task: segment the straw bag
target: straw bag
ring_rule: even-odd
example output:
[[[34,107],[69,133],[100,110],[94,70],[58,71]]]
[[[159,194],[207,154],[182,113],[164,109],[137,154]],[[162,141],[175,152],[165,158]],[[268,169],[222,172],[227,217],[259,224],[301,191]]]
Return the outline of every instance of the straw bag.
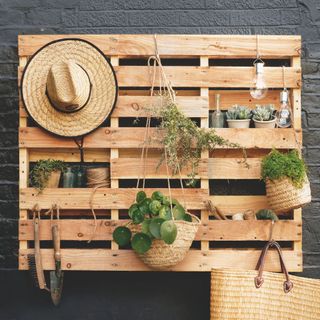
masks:
[[[309,279],[295,276],[289,276],[284,263],[280,247],[277,242],[269,241],[262,252],[257,265],[257,271],[251,271],[220,269],[214,269],[211,273],[211,320],[248,320],[316,320],[320,319],[320,280]],[[274,247],[279,255],[282,273],[263,272],[264,265],[267,252],[270,247]]]
[[[198,228],[200,224],[200,220],[195,216],[191,215],[193,221],[189,222],[180,220],[175,220],[174,222],[177,227],[177,236],[175,240],[171,245],[167,244],[162,240],[153,240],[151,248],[147,252],[143,254],[139,254],[139,256],[144,263],[150,267],[154,269],[160,270],[164,270],[175,265],[179,263],[184,259],[188,252],[197,232]]]
[[[279,179],[272,181],[267,178],[266,185],[266,193],[269,205],[271,209],[277,213],[282,212],[287,212],[293,209],[299,208],[308,203],[311,202],[311,197],[310,184],[308,178],[306,177],[304,182],[302,188],[298,188],[294,186],[288,178]]]

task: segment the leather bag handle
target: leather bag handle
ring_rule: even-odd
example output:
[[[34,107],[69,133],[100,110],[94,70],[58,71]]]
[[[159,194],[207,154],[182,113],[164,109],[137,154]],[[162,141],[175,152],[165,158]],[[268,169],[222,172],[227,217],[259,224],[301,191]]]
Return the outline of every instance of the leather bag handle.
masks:
[[[291,291],[293,287],[293,284],[290,279],[289,274],[285,265],[280,245],[275,241],[272,240],[267,242],[267,243],[263,249],[259,258],[256,268],[257,271],[258,269],[258,274],[255,278],[254,280],[256,288],[260,288],[263,284],[264,283],[263,274],[265,263],[266,256],[270,247],[274,247],[277,250],[280,262],[282,274],[283,272],[286,278],[286,279],[283,284],[283,288],[285,293],[287,293]]]

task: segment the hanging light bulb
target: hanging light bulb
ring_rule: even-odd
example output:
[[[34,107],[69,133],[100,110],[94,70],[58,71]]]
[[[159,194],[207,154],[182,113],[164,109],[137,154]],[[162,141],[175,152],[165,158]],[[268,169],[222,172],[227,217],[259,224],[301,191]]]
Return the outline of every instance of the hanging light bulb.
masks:
[[[254,62],[255,74],[254,83],[254,87],[250,89],[250,95],[255,99],[261,99],[265,97],[268,91],[264,78],[264,62],[260,59],[259,59]]]
[[[292,115],[290,102],[289,97],[289,93],[286,87],[285,78],[285,68],[283,65],[282,69],[283,91],[280,92],[280,103],[281,103],[279,111],[277,111],[276,116],[276,122],[278,127],[282,128],[286,128],[291,126],[292,120]]]
[[[291,126],[291,121],[292,115],[290,103],[289,98],[289,93],[288,91],[285,87],[280,93],[280,103],[281,103],[279,111],[276,114],[276,122],[278,127],[282,128],[286,128]]]

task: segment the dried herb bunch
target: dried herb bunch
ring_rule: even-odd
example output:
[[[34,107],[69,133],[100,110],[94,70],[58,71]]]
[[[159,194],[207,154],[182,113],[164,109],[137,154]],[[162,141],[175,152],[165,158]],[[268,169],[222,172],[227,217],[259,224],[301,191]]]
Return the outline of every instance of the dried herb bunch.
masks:
[[[262,163],[262,170],[261,174],[264,181],[266,181],[266,179],[275,180],[287,177],[291,180],[292,184],[298,188],[302,187],[307,173],[307,169],[306,165],[304,161],[296,150],[292,150],[287,153],[282,153],[274,149],[267,155],[263,158]]]
[[[166,150],[167,156],[167,162],[169,167],[174,175],[179,173],[182,169],[186,167],[190,169],[188,185],[193,186],[196,182],[195,178],[201,157],[201,152],[205,150],[213,151],[216,146],[223,146],[231,148],[242,149],[244,158],[245,165],[247,165],[245,149],[236,143],[233,143],[223,138],[216,133],[214,129],[209,129],[199,128],[194,121],[184,115],[179,109],[176,103],[172,102],[167,96],[161,97],[162,103],[155,110],[152,114],[160,119],[159,129],[161,130],[161,143]],[[165,160],[165,153],[163,152],[159,165]]]
[[[30,173],[30,181],[33,187],[34,187],[40,191],[41,191],[46,188],[49,178],[52,172],[61,170],[60,171],[64,172],[66,168],[66,167],[63,161],[59,160],[49,159],[45,159],[47,160],[40,160],[36,163],[34,167]]]

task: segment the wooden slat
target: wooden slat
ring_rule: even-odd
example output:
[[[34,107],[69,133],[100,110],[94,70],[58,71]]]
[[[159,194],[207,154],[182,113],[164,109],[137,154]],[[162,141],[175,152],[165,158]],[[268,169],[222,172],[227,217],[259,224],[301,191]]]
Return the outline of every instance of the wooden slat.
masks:
[[[117,250],[95,249],[61,249],[62,259],[62,270],[100,271],[152,271],[137,256],[132,250]],[[239,269],[254,269],[260,254],[261,250],[231,250],[225,249],[223,250],[212,250],[204,252],[193,250],[189,251],[186,257],[182,262],[167,270],[178,271],[196,271],[209,272],[213,268],[223,268],[235,266]],[[294,272],[298,272],[302,270],[301,260],[302,254],[287,250],[283,250],[283,254],[288,270]],[[265,266],[265,271],[271,271],[280,272],[281,270],[277,253],[273,251],[268,254]],[[45,270],[53,270],[54,266],[53,249],[42,249],[41,252],[43,266]],[[28,250],[20,250],[19,257],[19,266],[20,270],[28,270],[27,258],[27,254],[34,250],[30,249]]]
[[[35,203],[39,204],[40,208],[46,209],[50,208],[53,203],[59,204],[61,209],[90,209],[89,200],[92,192],[92,188],[62,189],[64,188],[51,189],[47,188],[42,193],[38,194],[34,187],[20,190],[20,207],[23,209],[31,209]],[[94,207],[97,209],[127,209],[134,201],[137,190],[134,188],[122,188],[118,189],[100,188],[96,192],[94,198]],[[204,202],[207,198],[207,192],[200,189],[186,189],[185,192],[187,203],[187,207],[190,209],[199,209],[204,208]],[[183,195],[181,189],[172,189],[172,194],[174,198],[181,199]],[[151,195],[154,190],[162,190],[164,194],[169,193],[167,189],[158,189],[146,189],[147,194]]]
[[[51,159],[62,160],[68,162],[80,162],[80,154],[78,149],[33,149],[29,149],[29,158],[30,162],[34,162],[42,159],[46,159],[50,158]],[[84,162],[110,162],[110,153],[109,149],[87,149],[84,153]]]
[[[261,159],[253,158],[248,158],[246,163],[250,166],[248,168],[241,158],[233,159],[235,158],[211,158],[207,159],[201,159],[197,171],[197,177],[213,179],[260,179],[261,175]],[[113,177],[120,179],[131,179],[144,174],[144,165],[146,178],[154,178],[163,179],[167,177],[166,168],[164,164],[163,164],[158,167],[159,163],[159,159],[153,158],[149,159],[145,162],[141,162],[141,159],[137,158],[120,158],[111,160],[111,172]],[[182,173],[182,178],[188,178],[188,174],[190,174],[190,168],[183,168]],[[174,177],[179,179],[179,174]]]
[[[253,67],[178,67],[164,67],[166,75],[174,87],[206,87],[249,88],[253,86]],[[138,66],[120,66],[115,69],[119,86],[127,87],[131,86],[136,87],[143,87],[150,86],[150,81],[148,77],[149,70],[148,67]],[[282,73],[282,68],[278,67],[265,67],[264,72],[264,77],[266,84],[269,88],[283,88]],[[301,84],[301,68],[295,68],[286,68],[286,84],[288,88],[300,88]],[[159,86],[159,82],[156,80],[156,86]]]
[[[204,56],[223,58],[256,58],[256,35],[157,35],[157,39],[159,54],[163,56],[183,57],[188,56]],[[125,57],[149,56],[154,54],[154,40],[152,35],[68,35],[68,37],[74,37],[83,39],[91,42],[98,47],[107,55]],[[301,36],[296,36],[259,35],[259,53],[264,58],[284,58],[292,56],[299,56],[301,49]],[[19,55],[31,55],[48,42],[66,37],[66,35],[19,35],[18,39],[19,43]]]
[[[296,139],[293,129],[258,129],[254,128],[246,129],[238,129],[224,128],[222,129],[216,129],[217,134],[235,143],[239,143],[246,148],[262,148],[266,149],[270,148],[287,149],[296,148]],[[105,128],[98,129],[91,134],[87,136],[84,142],[84,148],[91,148],[95,149],[106,148],[141,148],[144,136],[144,128]],[[20,147],[33,148],[74,148],[74,141],[70,139],[56,137],[39,128],[20,128],[19,137]],[[154,137],[161,132],[158,129],[150,128],[150,135]],[[301,142],[301,131],[297,133],[297,139]],[[155,142],[150,146],[155,148],[161,146]],[[222,148],[217,145],[217,149]]]
[[[253,67],[207,67],[172,66],[164,68],[165,72],[173,87],[207,87],[236,88],[249,88],[253,86]],[[140,66],[120,66],[114,68],[116,73],[118,84],[121,87],[146,87],[150,86],[149,73],[148,67]],[[278,67],[264,67],[264,76],[266,84],[269,88],[283,88],[282,73],[282,68]],[[301,68],[297,68],[289,67],[286,72],[286,84],[288,88],[301,88]],[[20,68],[18,76],[21,79],[22,70]],[[156,79],[155,85],[159,86],[159,80]]]
[[[119,96],[116,107],[112,113],[112,117],[146,117],[155,106],[159,105],[160,101],[160,97],[140,96]],[[191,117],[208,117],[208,98],[203,97],[191,96],[186,97],[184,96],[177,96],[176,101],[180,109],[186,116]]]
[[[204,224],[200,225],[199,230],[194,240],[223,241],[264,241],[268,240],[270,231],[270,221],[227,221],[211,220]],[[77,240],[82,241],[91,239],[94,226],[94,220],[68,220],[60,220],[61,240]],[[300,240],[301,236],[301,223],[288,220],[282,220],[275,224],[273,232],[273,239],[279,241],[289,241]],[[112,240],[112,233],[117,226],[128,224],[128,220],[98,220],[98,226],[93,240]],[[34,240],[33,220],[19,221],[19,240]],[[40,240],[52,240],[51,221],[42,219],[40,229]]]
[[[217,195],[215,196],[210,196],[210,199],[216,207],[220,210],[225,214],[228,215],[246,211],[247,210],[252,210],[256,211],[260,209],[264,209],[269,207],[268,202],[266,196],[225,196]]]
[[[209,90],[209,103],[210,110],[215,110],[215,94],[220,94],[220,110],[226,110],[232,106],[236,104],[241,105],[245,105],[251,109],[255,108],[257,104],[261,105],[270,104],[274,104],[275,108],[278,109],[280,105],[279,97],[280,93],[280,90],[269,90],[266,96],[259,100],[253,99],[250,94],[249,90]]]

